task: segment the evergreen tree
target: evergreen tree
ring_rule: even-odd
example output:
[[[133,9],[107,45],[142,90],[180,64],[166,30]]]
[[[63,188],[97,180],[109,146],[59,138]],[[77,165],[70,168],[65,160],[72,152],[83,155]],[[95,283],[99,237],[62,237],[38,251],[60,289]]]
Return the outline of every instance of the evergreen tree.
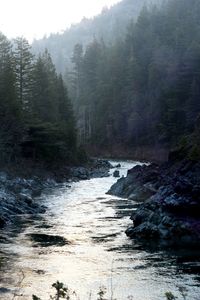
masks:
[[[162,146],[167,148],[177,143],[182,136],[189,134],[194,130],[195,122],[200,110],[199,102],[200,66],[200,58],[199,54],[200,36],[199,32],[200,20],[198,16],[200,12],[200,1],[192,0],[189,4],[188,0],[169,0],[159,7],[151,6],[144,6],[136,22],[131,22],[125,37],[116,39],[115,43],[106,45],[96,39],[86,47],[82,60],[82,84],[79,97],[76,97],[76,116],[78,124],[80,142],[88,143],[92,148],[96,145],[109,148],[112,144],[131,147],[145,146],[152,147]]]
[[[11,49],[11,44],[4,35],[0,32],[0,150],[1,154],[0,159],[1,162],[10,161],[8,162],[15,160],[19,156],[20,150],[20,145],[21,137],[23,130],[20,111],[21,107],[17,101],[16,88],[16,83],[14,69],[14,60]]]
[[[67,162],[72,161],[76,155],[76,138],[75,123],[72,109],[68,94],[63,82],[62,76],[57,75],[50,56],[47,50],[38,57],[33,69],[33,78],[31,108],[32,114],[32,118],[30,119],[27,138],[23,145],[24,147],[24,152],[26,156],[37,161],[42,161],[52,165],[56,163]]]
[[[57,98],[58,104],[59,118],[59,122],[61,129],[62,127],[64,141],[67,145],[68,151],[74,151],[76,148],[76,127],[74,115],[71,102],[68,96],[68,92],[67,89],[64,84],[63,79],[61,75],[60,74],[57,80]]]
[[[58,118],[58,107],[56,91],[55,86],[57,78],[56,72],[50,56],[47,50],[43,54],[39,56],[34,66],[33,73],[32,97],[31,104],[33,115],[44,122],[55,122]]]
[[[29,104],[31,95],[32,81],[33,58],[33,56],[31,52],[31,48],[28,42],[25,38],[21,37],[20,37],[16,39],[15,38],[14,54],[15,58],[16,76],[16,82],[17,94],[18,100],[24,111],[28,111],[29,109]]]
[[[74,92],[73,93],[74,98],[76,102],[77,102],[80,97],[81,91],[82,77],[83,59],[83,48],[82,44],[76,44],[73,51],[72,62],[74,65],[74,69],[72,83]]]

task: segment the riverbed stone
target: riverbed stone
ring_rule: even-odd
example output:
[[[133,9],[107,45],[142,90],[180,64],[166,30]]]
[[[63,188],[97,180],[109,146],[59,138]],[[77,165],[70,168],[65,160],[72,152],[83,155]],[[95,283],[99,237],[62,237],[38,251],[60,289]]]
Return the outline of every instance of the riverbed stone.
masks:
[[[113,173],[113,177],[118,178],[116,177],[120,177],[120,173],[119,170],[115,170]]]
[[[128,171],[127,177],[118,180],[111,188],[108,193],[116,195],[133,201],[140,204],[137,210],[132,213],[131,219],[134,225],[125,232],[129,237],[139,239],[164,239],[173,244],[183,243],[190,242],[192,246],[195,242],[200,244],[200,164],[188,161],[179,161],[175,163],[170,161],[160,166],[154,164],[147,166],[137,166]]]
[[[66,245],[71,243],[63,237],[61,236],[55,235],[43,234],[37,233],[33,233],[28,235],[35,244],[35,246],[48,247],[53,246],[57,246],[61,247]]]
[[[120,163],[116,165],[115,164],[114,168],[121,168],[121,164]]]
[[[5,221],[2,216],[1,218],[0,216],[0,228],[2,229],[5,225],[6,222]]]
[[[25,202],[30,205],[34,204],[33,203],[33,201],[32,196],[31,198],[28,194],[20,193],[19,195],[19,199]]]

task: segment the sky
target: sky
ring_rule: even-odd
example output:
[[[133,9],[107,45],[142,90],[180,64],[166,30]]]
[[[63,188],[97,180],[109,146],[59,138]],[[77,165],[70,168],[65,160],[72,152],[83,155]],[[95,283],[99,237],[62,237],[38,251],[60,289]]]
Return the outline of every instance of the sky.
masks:
[[[17,36],[23,36],[31,42],[35,38],[37,39],[43,37],[46,33],[47,37],[50,33],[61,32],[71,25],[80,21],[84,17],[88,17],[88,18],[100,13],[103,7],[107,6],[107,8],[121,0],[0,0],[0,31],[9,38],[13,38]]]

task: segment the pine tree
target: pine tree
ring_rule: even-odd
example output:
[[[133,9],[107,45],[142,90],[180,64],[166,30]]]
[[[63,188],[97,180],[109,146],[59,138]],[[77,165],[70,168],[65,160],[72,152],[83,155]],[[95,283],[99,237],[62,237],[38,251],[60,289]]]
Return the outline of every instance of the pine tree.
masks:
[[[76,105],[80,97],[81,91],[82,77],[83,59],[83,48],[82,44],[76,44],[73,51],[72,62],[74,65],[74,72],[71,74],[73,75],[72,82],[74,92],[73,93],[75,100],[75,105]]]
[[[13,161],[19,155],[20,151],[20,145],[21,137],[23,130],[20,111],[21,107],[17,101],[14,67],[14,60],[11,49],[11,44],[4,35],[0,33],[0,144],[1,162],[6,161]]]
[[[31,47],[26,39],[22,37],[18,37],[20,38],[15,39],[14,51],[15,61],[16,83],[18,100],[24,111],[29,111],[29,104],[31,95],[32,83],[32,79],[33,61],[34,57],[32,53],[31,52]]]
[[[39,56],[34,66],[33,73],[32,97],[31,103],[32,111],[33,115],[43,122],[55,122],[58,118],[58,107],[56,91],[55,85],[57,78],[56,72],[50,56],[47,49],[43,54]]]
[[[76,147],[76,128],[74,115],[72,105],[70,99],[69,100],[67,89],[64,84],[62,76],[60,75],[57,80],[57,96],[59,115],[59,122],[60,126],[62,129],[63,133],[63,137],[68,148],[74,151]]]
[[[68,162],[74,159],[76,155],[76,138],[75,123],[71,104],[69,99],[68,94],[63,82],[62,75],[58,76],[48,51],[46,51],[38,57],[33,69],[33,75],[32,96],[31,105],[32,117],[29,124],[29,134],[24,144],[24,147],[26,155],[37,161],[42,161],[52,165],[58,163]]]

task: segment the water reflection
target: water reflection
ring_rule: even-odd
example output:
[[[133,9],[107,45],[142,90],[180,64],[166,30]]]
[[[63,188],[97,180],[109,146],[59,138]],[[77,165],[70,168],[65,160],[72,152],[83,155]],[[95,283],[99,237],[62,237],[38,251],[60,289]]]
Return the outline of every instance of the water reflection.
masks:
[[[24,295],[18,299],[30,299],[33,293],[44,299],[48,299],[48,295],[52,293],[51,284],[57,280],[63,281],[80,295],[82,299],[88,299],[91,291],[92,299],[96,299],[96,293],[101,285],[106,286],[110,296],[112,287],[113,298],[126,299],[131,294],[133,300],[159,300],[164,299],[164,293],[169,290],[178,295],[178,286],[186,286],[188,290],[188,299],[199,300],[199,278],[200,274],[199,265],[200,259],[198,249],[191,252],[170,249],[166,251],[159,249],[157,245],[141,245],[127,238],[124,232],[130,222],[129,217],[132,210],[137,208],[137,204],[130,200],[126,200],[104,194],[116,180],[112,176],[108,178],[102,178],[72,183],[70,189],[65,186],[47,193],[40,199],[47,208],[47,213],[42,216],[36,216],[33,220],[31,216],[24,216],[18,219],[23,229],[19,230],[19,227],[11,228],[2,245],[2,251],[0,261],[0,299],[12,299],[14,294]],[[133,166],[133,162],[121,162],[120,174],[126,176],[127,169]]]

